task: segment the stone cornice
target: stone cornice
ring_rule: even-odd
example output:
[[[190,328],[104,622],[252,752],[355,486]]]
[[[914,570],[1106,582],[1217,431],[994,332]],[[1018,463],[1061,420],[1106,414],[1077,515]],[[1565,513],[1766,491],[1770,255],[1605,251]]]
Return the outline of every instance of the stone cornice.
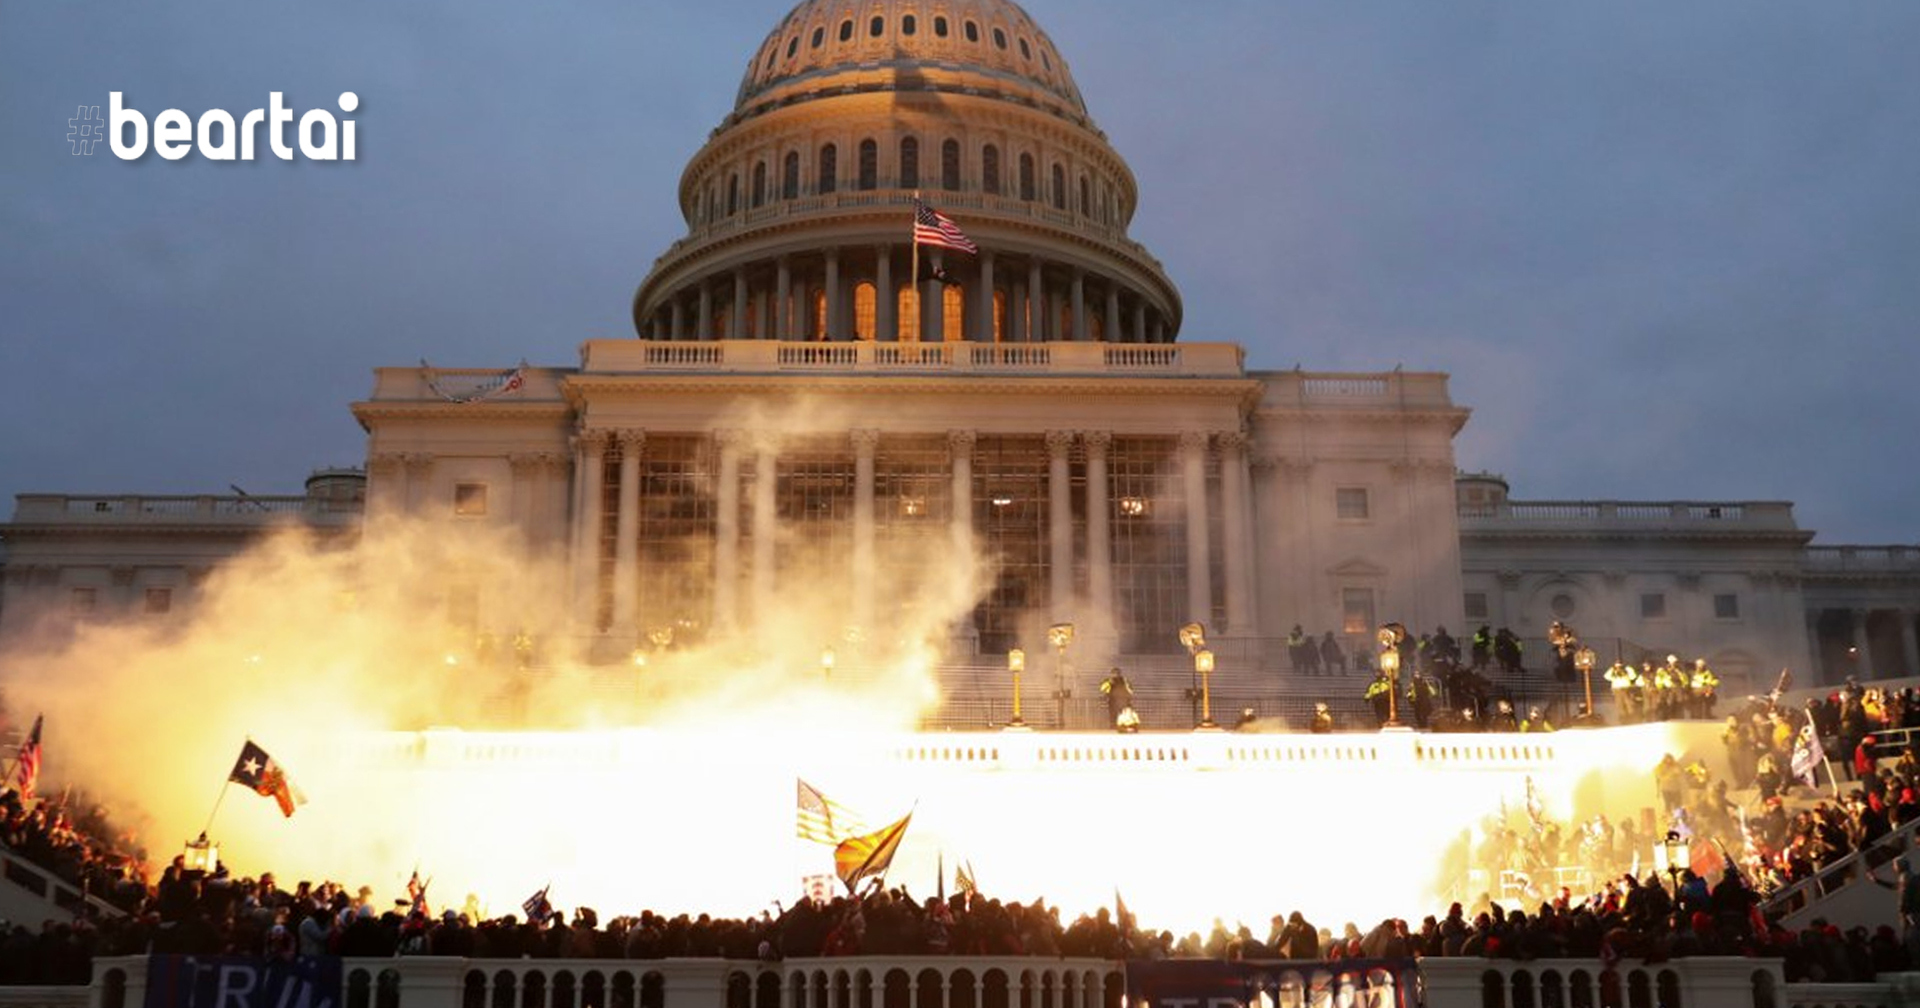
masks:
[[[418,419],[444,420],[451,418],[492,423],[522,423],[539,420],[564,421],[572,417],[573,409],[566,401],[503,403],[453,403],[440,400],[418,399],[414,400],[362,400],[351,404],[351,411],[363,428],[370,431],[369,420]]]
[[[987,375],[945,376],[907,373],[868,375],[780,372],[761,374],[703,374],[687,373],[578,375],[565,384],[569,400],[581,407],[591,395],[614,393],[681,394],[746,394],[797,397],[832,393],[894,396],[903,392],[974,396],[998,394],[1085,396],[1095,392],[1100,399],[1117,399],[1128,396],[1210,396],[1240,400],[1260,394],[1259,382],[1246,379],[1173,376],[1146,378],[1130,375]]]

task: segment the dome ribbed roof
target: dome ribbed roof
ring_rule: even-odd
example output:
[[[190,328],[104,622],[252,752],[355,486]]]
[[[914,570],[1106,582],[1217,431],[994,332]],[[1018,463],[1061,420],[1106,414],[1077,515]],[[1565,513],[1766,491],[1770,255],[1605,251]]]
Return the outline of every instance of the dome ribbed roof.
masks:
[[[1003,0],[806,0],[789,12],[755,52],[742,81],[731,120],[750,115],[766,104],[802,100],[838,86],[827,79],[844,74],[857,74],[867,88],[877,79],[896,89],[992,92],[1051,109],[1084,123],[1087,110],[1065,62],[1051,40],[1017,4]]]

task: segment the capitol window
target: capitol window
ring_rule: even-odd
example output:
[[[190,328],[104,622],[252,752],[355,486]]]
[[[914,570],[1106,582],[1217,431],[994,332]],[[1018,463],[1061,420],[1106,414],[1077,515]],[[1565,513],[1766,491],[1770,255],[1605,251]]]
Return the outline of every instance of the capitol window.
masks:
[[[936,16],[933,21],[934,32],[937,37],[946,38],[949,33],[948,20],[942,16]]]
[[[997,27],[992,30],[993,41],[996,48],[1004,51],[1007,47],[1007,43],[1006,36],[1003,30]]]
[[[901,26],[901,34],[904,36],[911,36],[916,33],[917,25],[916,19],[914,15],[909,14],[902,17]]]
[[[824,43],[824,26],[815,28],[810,41],[810,47],[817,49]]]
[[[919,188],[918,141],[913,137],[905,137],[899,143],[899,188]]]
[[[454,486],[453,497],[453,508],[455,515],[472,517],[487,515],[488,486],[483,483],[459,483]]]
[[[992,195],[999,195],[1001,191],[1000,176],[1000,154],[996,145],[988,144],[982,149],[982,188],[985,193]]]
[[[819,153],[816,186],[817,192],[821,194],[830,194],[836,191],[837,183],[837,147],[830,143],[822,147]]]
[[[967,41],[971,43],[977,43],[981,40],[977,24],[970,20],[964,23],[964,33]]]
[[[1035,175],[1033,158],[1030,154],[1022,153],[1019,160],[1019,179],[1020,191],[1019,195],[1022,200],[1031,201],[1035,199]]]
[[[877,142],[872,139],[861,140],[858,150],[858,170],[857,189],[862,190],[871,190],[877,187]]]
[[[171,589],[163,587],[147,588],[144,594],[144,612],[149,615],[163,615],[171,611]]]
[[[853,32],[853,23],[851,19],[843,21],[839,27],[838,36],[839,41],[846,42],[851,39]]]
[[[1715,619],[1726,620],[1736,620],[1740,618],[1739,598],[1736,594],[1726,593],[1722,594],[1715,594],[1713,598],[1715,615]]]
[[[1489,614],[1488,598],[1486,592],[1466,592],[1464,598],[1464,615],[1469,619],[1487,619]]]
[[[869,32],[871,37],[880,37],[884,31],[884,18],[877,15],[871,18]]]
[[[1341,594],[1342,614],[1341,624],[1343,634],[1371,634],[1375,628],[1373,591],[1365,588],[1345,588]]]
[[[1642,593],[1640,605],[1642,619],[1653,620],[1665,619],[1667,615],[1666,598],[1665,593]]]
[[[1370,516],[1370,504],[1368,490],[1363,487],[1341,487],[1336,489],[1336,518],[1343,520],[1367,520]]]
[[[951,191],[958,191],[961,187],[961,156],[960,145],[957,140],[947,139],[942,143],[941,166],[942,188]]]

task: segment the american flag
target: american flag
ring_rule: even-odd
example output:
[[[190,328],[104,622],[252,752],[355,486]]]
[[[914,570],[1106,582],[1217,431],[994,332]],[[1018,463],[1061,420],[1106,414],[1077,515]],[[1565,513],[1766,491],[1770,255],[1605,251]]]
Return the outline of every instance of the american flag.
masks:
[[[863,832],[865,828],[860,819],[843,806],[827,798],[816,788],[803,780],[796,778],[797,792],[796,835],[801,839],[835,846],[846,837]]]
[[[978,252],[978,246],[962,232],[952,220],[924,203],[916,200],[913,233],[915,243],[953,249],[970,255]]]
[[[526,913],[530,921],[536,924],[543,924],[554,915],[552,906],[548,899],[549,884],[528,898],[523,904],[523,909]]]
[[[431,878],[423,882],[415,868],[406,884],[406,890],[413,910],[423,914],[431,914],[426,897]]]
[[[43,715],[38,715],[26,740],[19,748],[13,780],[23,802],[32,801],[42,758],[42,738]]]

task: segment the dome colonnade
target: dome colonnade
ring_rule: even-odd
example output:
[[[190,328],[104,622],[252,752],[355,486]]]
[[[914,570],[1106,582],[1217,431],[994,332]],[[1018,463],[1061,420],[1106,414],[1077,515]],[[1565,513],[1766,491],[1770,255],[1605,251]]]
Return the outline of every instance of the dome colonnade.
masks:
[[[1010,2],[808,0],[791,11],[753,54],[734,109],[685,168],[678,197],[689,233],[659,258],[634,298],[637,334],[653,341],[722,339],[1160,343],[1174,340],[1182,313],[1179,295],[1155,258],[1125,235],[1138,198],[1132,173],[1091,121],[1064,59],[1026,13]],[[922,248],[918,291],[910,278],[912,201],[916,194],[953,217],[981,250],[977,256]]]

